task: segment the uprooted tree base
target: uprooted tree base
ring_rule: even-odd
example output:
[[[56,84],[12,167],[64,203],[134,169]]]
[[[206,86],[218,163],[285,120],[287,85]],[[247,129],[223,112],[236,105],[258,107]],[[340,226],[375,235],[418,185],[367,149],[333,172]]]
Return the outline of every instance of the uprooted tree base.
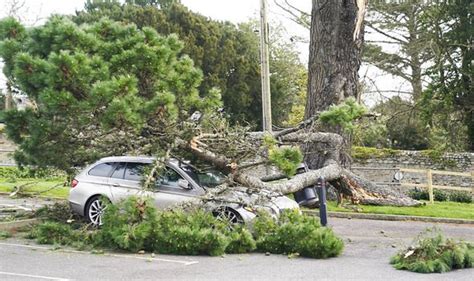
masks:
[[[272,197],[290,194],[316,184],[319,178],[323,178],[333,186],[338,193],[339,203],[342,203],[342,198],[347,198],[356,204],[406,206],[416,206],[422,204],[398,191],[377,185],[354,174],[340,165],[340,159],[344,149],[343,138],[336,133],[314,132],[308,126],[312,123],[310,119],[296,127],[273,133],[252,132],[240,137],[239,144],[228,140],[228,135],[212,134],[201,134],[192,138],[191,142],[178,141],[178,147],[188,149],[194,156],[228,175],[228,181],[203,200],[235,202],[250,204],[257,204]],[[310,153],[319,153],[325,155],[324,165],[320,169],[310,170],[305,173],[295,175],[290,177],[284,174],[278,174],[258,176],[248,172],[254,170],[256,166],[269,165],[268,152],[265,148],[265,140],[269,135],[274,138],[279,147],[292,146],[302,147],[309,144],[318,150]],[[246,149],[251,147],[255,156],[249,160],[243,158],[238,160],[230,158],[225,153],[229,150],[230,143],[243,147],[242,153],[250,152]],[[284,179],[288,180],[272,183],[267,180]],[[239,197],[239,193],[245,195]]]

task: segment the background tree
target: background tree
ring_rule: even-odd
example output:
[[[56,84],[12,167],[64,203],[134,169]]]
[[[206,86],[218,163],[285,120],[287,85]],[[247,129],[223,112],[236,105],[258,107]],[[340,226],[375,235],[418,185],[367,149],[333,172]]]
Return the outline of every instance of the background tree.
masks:
[[[153,27],[159,34],[168,35],[174,33],[185,43],[182,53],[190,56],[198,67],[203,71],[203,81],[199,87],[200,92],[206,92],[215,87],[221,90],[225,110],[230,116],[232,122],[248,123],[257,128],[261,127],[261,96],[259,54],[259,39],[258,34],[254,32],[255,22],[244,23],[237,26],[231,23],[214,21],[191,11],[177,1],[128,1],[124,4],[114,1],[95,0],[87,2],[84,11],[78,12],[73,19],[76,23],[93,22],[105,16],[117,21],[136,24],[140,28],[146,26]],[[295,88],[292,84],[299,72],[290,70],[303,67],[299,61],[296,51],[292,45],[283,42],[281,28],[272,28],[271,63],[272,76],[271,81],[272,97],[272,111],[276,125],[281,125],[288,115],[288,108],[296,97]]]
[[[411,95],[412,101],[416,102],[420,99],[423,88],[423,81],[426,81],[423,71],[425,64],[432,59],[432,52],[430,48],[430,35],[426,32],[427,24],[422,20],[430,4],[422,1],[405,1],[397,2],[369,1],[369,10],[366,23],[367,31],[371,33],[373,40],[366,41],[363,50],[363,61],[375,66],[383,71],[408,82],[411,87]],[[393,88],[393,93],[396,94],[397,90]]]
[[[472,91],[472,37],[468,29],[472,22],[472,5],[462,1],[440,2],[426,3],[422,1],[382,2],[369,2],[369,10],[367,18],[367,31],[372,33],[371,40],[366,41],[363,50],[363,61],[375,66],[383,71],[408,82],[412,89],[402,91],[398,89],[384,90],[375,89],[387,100],[393,95],[399,95],[408,100],[402,107],[410,107],[410,126],[402,126],[399,135],[396,147],[403,148],[426,147],[427,142],[430,148],[444,150],[472,150],[473,134],[473,104],[472,95],[466,94]],[[295,7],[292,1],[274,0],[296,22],[307,19],[306,12]],[[379,121],[407,120],[406,110],[392,110],[390,115],[382,117]],[[420,136],[416,142],[414,137],[404,138],[404,144],[398,142],[402,136],[416,135]],[[367,77],[370,83],[377,85],[376,78]],[[394,102],[389,100],[383,107]],[[301,22],[302,26],[308,26],[307,23]],[[405,142],[414,140],[412,144]],[[428,133],[429,141],[425,140]],[[394,144],[386,143],[389,147]],[[390,124],[387,128],[393,128]],[[390,135],[395,135],[395,131]]]
[[[305,66],[300,62],[299,55],[292,42],[286,38],[286,31],[283,25],[278,22],[270,22],[271,27],[269,36],[270,54],[269,58],[270,66],[272,105],[272,118],[274,125],[279,126],[286,124],[290,114],[289,108],[296,104],[301,97],[301,92],[306,91],[307,77],[307,71]],[[259,21],[254,20],[239,25],[239,29],[248,34],[253,34],[254,41],[252,45],[259,47],[259,38],[254,31],[259,29]],[[302,119],[294,123],[294,125],[302,121]]]
[[[295,6],[295,5],[296,4],[291,1],[287,0],[274,0],[275,5],[277,6],[286,13],[287,17],[294,22],[308,29],[309,30],[311,26],[311,13]]]
[[[384,118],[384,123],[386,127],[386,137],[389,141],[388,145],[392,148],[410,150],[421,150],[429,148],[429,131],[422,120],[421,121],[419,110],[414,106],[412,102],[403,99],[397,96],[392,98],[377,105],[373,109],[373,111],[381,114]]]
[[[397,124],[408,124],[398,128],[404,130],[399,132],[398,143],[393,145],[400,148],[425,148],[428,144],[430,148],[441,150],[463,150],[472,145],[473,135],[467,136],[468,129],[473,123],[472,109],[474,102],[468,93],[472,91],[472,37],[469,33],[469,28],[472,24],[470,4],[462,1],[438,2],[428,4],[422,1],[407,1],[395,3],[372,2],[367,24],[368,28],[384,39],[366,44],[364,51],[364,59],[386,72],[408,81],[412,87],[411,106],[407,103],[402,107],[410,106],[412,118],[408,119],[416,121],[387,124],[387,128],[395,128]],[[397,112],[405,112],[398,116],[389,116],[389,121],[406,119],[406,111],[400,108]],[[383,49],[396,49],[397,53],[384,51]],[[418,138],[410,137],[418,134]],[[424,83],[427,89],[422,89]],[[396,130],[391,135],[396,135]],[[413,127],[415,123],[420,124]]]
[[[431,81],[422,98],[420,107],[425,121],[436,135],[441,139],[436,145],[447,145],[446,149],[457,150],[467,148],[474,152],[474,106],[473,83],[474,69],[472,64],[474,57],[472,38],[473,19],[472,14],[474,5],[469,1],[451,1],[439,3],[430,7],[424,19],[429,27],[430,35],[433,39],[431,44],[434,55],[434,63],[428,70]]]

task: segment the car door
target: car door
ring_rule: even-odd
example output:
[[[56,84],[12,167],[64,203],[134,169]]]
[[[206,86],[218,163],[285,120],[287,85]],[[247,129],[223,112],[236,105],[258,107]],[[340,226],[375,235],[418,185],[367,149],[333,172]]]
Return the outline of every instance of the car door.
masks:
[[[170,207],[187,201],[198,200],[197,196],[202,195],[203,191],[200,187],[195,184],[189,177],[181,173],[170,167],[166,167],[162,174],[158,177],[153,194],[154,201],[157,208],[162,209]],[[190,184],[189,188],[184,188],[179,185],[180,179],[181,181],[185,180]]]
[[[109,184],[112,192],[113,198],[114,203],[118,202],[128,197],[133,196],[143,195],[144,193],[141,187],[141,180],[143,173],[143,171],[147,164],[146,163],[132,162],[118,162],[116,167],[111,176],[109,180]]]

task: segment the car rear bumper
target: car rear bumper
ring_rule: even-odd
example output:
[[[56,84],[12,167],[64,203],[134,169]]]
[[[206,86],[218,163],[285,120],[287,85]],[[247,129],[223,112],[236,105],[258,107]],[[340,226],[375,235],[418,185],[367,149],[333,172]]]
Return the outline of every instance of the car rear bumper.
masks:
[[[81,216],[84,216],[84,209],[82,204],[81,206],[81,204],[70,201],[69,200],[69,204],[72,211],[77,214]]]

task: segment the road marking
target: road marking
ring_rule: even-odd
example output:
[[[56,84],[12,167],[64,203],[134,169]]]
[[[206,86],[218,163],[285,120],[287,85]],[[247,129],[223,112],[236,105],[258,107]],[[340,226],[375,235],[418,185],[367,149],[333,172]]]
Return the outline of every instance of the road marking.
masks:
[[[52,249],[48,247],[36,246],[22,244],[6,243],[1,243],[0,241],[0,245],[16,247],[30,248],[39,249],[47,250]]]
[[[32,209],[30,208],[19,205],[7,204],[0,204],[0,206],[3,206],[13,208],[21,209],[25,211],[32,211]]]
[[[133,255],[117,254],[107,253],[102,254],[105,256],[117,257],[122,258],[131,258],[149,261],[158,261],[165,262],[182,264],[186,266],[196,264],[200,262],[196,261],[189,261],[181,260],[167,259],[152,257],[145,257]],[[0,245],[14,247],[19,247],[35,249],[48,250],[54,250],[53,248],[42,246],[36,246],[20,244],[8,243],[1,243],[0,241]],[[54,251],[70,253],[89,254],[93,254],[87,252],[74,250],[63,249],[59,249]]]
[[[14,276],[25,277],[41,279],[51,280],[64,281],[70,280],[72,279],[68,279],[55,277],[42,276],[38,275],[24,274],[9,272],[1,272],[0,270],[0,275],[5,275]]]
[[[186,265],[186,266],[196,264],[200,262],[196,261],[188,261],[174,260],[157,258],[149,257],[151,258],[134,256],[115,254],[104,254],[106,255],[116,257],[128,258],[132,258],[144,260],[150,261],[148,260],[167,262],[174,263],[178,263]]]

